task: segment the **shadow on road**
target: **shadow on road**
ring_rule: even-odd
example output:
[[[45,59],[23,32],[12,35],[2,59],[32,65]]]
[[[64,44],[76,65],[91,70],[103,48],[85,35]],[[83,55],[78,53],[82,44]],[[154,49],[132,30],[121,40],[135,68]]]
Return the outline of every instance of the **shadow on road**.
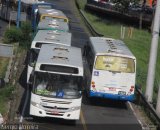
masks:
[[[125,101],[111,100],[110,99],[98,98],[92,97],[92,98],[87,96],[86,92],[85,91],[82,99],[82,103],[85,105],[95,106],[104,107],[105,109],[105,107],[109,108],[124,109],[128,109],[128,108]]]

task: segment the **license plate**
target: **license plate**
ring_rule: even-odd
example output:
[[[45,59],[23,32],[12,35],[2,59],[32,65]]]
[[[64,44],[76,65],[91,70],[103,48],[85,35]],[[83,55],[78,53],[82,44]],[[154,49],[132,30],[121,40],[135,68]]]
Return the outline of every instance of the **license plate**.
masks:
[[[121,95],[126,95],[126,92],[124,91],[119,91],[118,94]]]
[[[116,91],[116,88],[111,87],[107,88],[110,90],[108,91]]]
[[[50,113],[55,114],[59,114],[59,112],[57,111],[53,111]]]

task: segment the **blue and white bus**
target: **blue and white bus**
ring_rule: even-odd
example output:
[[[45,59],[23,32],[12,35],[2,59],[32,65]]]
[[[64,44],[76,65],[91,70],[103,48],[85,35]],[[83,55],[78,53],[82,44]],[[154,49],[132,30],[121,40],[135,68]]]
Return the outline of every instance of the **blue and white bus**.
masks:
[[[90,98],[91,97],[101,97],[111,99],[129,101],[133,101],[134,99],[135,84],[136,74],[136,58],[122,41],[109,38],[95,37],[90,37],[90,41],[88,45],[85,48],[85,53],[87,60],[88,65],[90,72],[89,70],[86,74],[89,80],[87,82],[87,92]]]
[[[38,9],[42,8],[45,9],[53,9],[54,8],[55,10],[55,5],[51,3],[41,2],[40,3],[36,3],[32,5],[31,16],[32,27],[35,32],[37,25],[36,20],[37,18],[36,19],[37,15]]]

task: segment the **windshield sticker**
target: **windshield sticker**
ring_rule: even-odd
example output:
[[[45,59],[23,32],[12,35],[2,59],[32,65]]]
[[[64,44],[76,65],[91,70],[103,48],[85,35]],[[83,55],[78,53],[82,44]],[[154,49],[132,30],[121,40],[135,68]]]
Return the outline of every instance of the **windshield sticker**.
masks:
[[[127,64],[123,64],[123,62],[120,67],[122,68],[120,69],[127,69]]]
[[[56,93],[56,97],[63,98],[64,94],[64,92],[62,91],[60,91]]]
[[[113,58],[105,57],[103,57],[103,64],[112,64],[113,62]]]

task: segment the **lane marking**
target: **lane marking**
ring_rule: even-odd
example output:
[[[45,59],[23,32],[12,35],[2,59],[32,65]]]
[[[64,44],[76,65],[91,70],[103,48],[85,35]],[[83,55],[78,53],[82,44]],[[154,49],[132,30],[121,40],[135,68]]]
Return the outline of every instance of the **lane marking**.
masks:
[[[83,127],[84,130],[88,130],[86,124],[84,116],[82,111],[81,109],[80,116],[80,117]]]

